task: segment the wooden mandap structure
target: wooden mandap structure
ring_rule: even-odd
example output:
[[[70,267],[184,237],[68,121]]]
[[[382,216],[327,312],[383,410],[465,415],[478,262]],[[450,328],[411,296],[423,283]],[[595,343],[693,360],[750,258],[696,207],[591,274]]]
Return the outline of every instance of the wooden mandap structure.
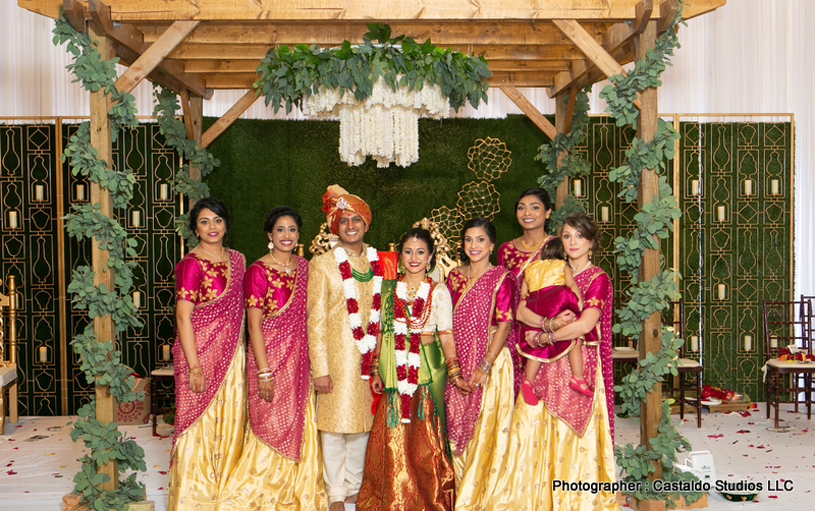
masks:
[[[639,58],[654,44],[655,37],[668,27],[679,8],[678,0],[425,0],[295,0],[18,0],[18,6],[55,19],[62,9],[76,30],[89,32],[98,43],[104,59],[117,55],[128,68],[115,83],[120,91],[130,92],[146,78],[180,93],[187,136],[205,147],[258,99],[252,87],[256,69],[269,48],[277,45],[312,44],[327,47],[341,46],[344,40],[360,44],[368,22],[388,23],[395,34],[404,34],[422,42],[429,37],[438,47],[450,47],[469,54],[484,55],[492,72],[489,86],[499,88],[551,138],[569,129],[576,90],[616,74],[624,74],[622,66]],[[111,142],[107,112],[110,105],[103,92],[91,93],[91,138],[102,159],[110,162]],[[202,134],[203,99],[209,99],[216,89],[247,90],[246,94],[217,122]],[[644,142],[653,138],[657,123],[657,90],[649,89],[639,95],[638,135]],[[526,87],[545,88],[556,101],[556,122],[553,126],[517,89]],[[645,403],[641,428],[643,444],[656,435],[661,411],[661,392],[657,387]],[[639,357],[659,349],[660,316],[658,312],[645,322]],[[97,418],[106,422],[114,420],[115,403],[105,387],[97,387]],[[708,13],[725,4],[725,0],[694,0],[683,7],[684,19]],[[657,192],[657,177],[654,171],[644,171],[639,191],[639,205],[650,201]],[[102,272],[108,254],[93,243],[93,264],[98,280],[113,288],[111,272]],[[640,272],[640,280],[651,279],[659,270],[659,252],[647,249]],[[97,318],[94,325],[100,341],[114,338],[110,319]],[[92,184],[91,202],[100,202],[109,216],[112,210],[109,198],[97,184]],[[560,205],[567,193],[565,182],[558,189],[556,204]],[[109,465],[101,468],[116,483],[116,467]]]

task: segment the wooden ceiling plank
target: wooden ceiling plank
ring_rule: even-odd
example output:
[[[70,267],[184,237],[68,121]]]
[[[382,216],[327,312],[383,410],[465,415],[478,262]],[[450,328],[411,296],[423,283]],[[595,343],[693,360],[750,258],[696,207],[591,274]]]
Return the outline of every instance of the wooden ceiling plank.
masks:
[[[205,148],[222,133],[260,97],[254,89],[250,89],[220,118],[202,135],[201,142],[201,148]]]
[[[570,60],[583,58],[583,54],[573,45],[486,45],[479,44],[458,48],[454,48],[467,54],[484,55],[486,59],[515,60]],[[169,57],[181,60],[259,60],[264,58],[270,47],[262,44],[197,44],[181,43],[170,53]]]
[[[307,24],[285,22],[212,22],[202,25],[186,39],[185,43],[212,44],[261,44],[266,46],[304,44],[326,46],[339,46],[346,40],[355,44],[362,44],[364,35],[368,30],[365,22],[317,21]],[[517,44],[530,45],[566,45],[570,44],[561,31],[546,21],[518,21],[514,20],[482,22],[470,21],[428,22],[398,21],[390,24],[393,34],[410,36],[420,43],[430,38],[434,45],[443,47],[468,45],[476,43],[483,45],[510,45]],[[169,25],[165,22],[155,23],[139,23],[135,26],[144,34],[145,42],[154,42]]]
[[[659,34],[667,30],[679,10],[678,0],[666,0],[660,3],[660,16],[657,28]]]
[[[131,92],[148,74],[152,72],[177,45],[191,32],[197,27],[200,21],[177,21],[154,43],[145,51],[141,55],[116,81],[116,88],[122,92]]]
[[[523,113],[553,141],[557,134],[557,130],[553,124],[541,114],[531,102],[513,85],[509,84],[499,86],[504,93]]]
[[[575,102],[578,89],[574,86],[572,86],[569,93],[568,100],[566,108],[564,117],[565,117],[563,125],[563,132],[567,133],[570,131],[573,118]]]

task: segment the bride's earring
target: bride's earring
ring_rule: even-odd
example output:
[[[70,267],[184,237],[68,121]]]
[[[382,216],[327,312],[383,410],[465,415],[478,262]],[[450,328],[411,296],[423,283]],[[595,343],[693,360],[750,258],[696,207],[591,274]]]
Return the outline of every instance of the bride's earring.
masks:
[[[274,245],[272,241],[270,240],[267,246],[269,250],[270,254],[271,254],[274,248]]]

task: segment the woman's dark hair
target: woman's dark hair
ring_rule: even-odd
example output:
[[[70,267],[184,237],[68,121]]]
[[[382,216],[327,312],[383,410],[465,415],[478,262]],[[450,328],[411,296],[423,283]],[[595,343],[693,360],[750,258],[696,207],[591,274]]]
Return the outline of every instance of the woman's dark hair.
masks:
[[[602,239],[602,235],[597,225],[591,216],[585,213],[572,213],[565,218],[563,225],[564,227],[568,225],[579,232],[583,237],[592,243],[591,250],[596,253],[598,251],[600,243]]]
[[[401,236],[400,240],[397,246],[397,251],[400,257],[401,257],[403,246],[409,239],[416,238],[424,242],[431,255],[428,265],[428,272],[432,272],[435,267],[436,259],[435,243],[429,230],[419,227],[413,227]]]
[[[462,228],[460,238],[460,246],[458,250],[458,253],[460,261],[465,264],[469,264],[469,258],[466,254],[464,248],[464,239],[467,231],[472,228],[483,227],[491,243],[496,244],[497,235],[495,227],[488,219],[481,217],[475,217],[465,222]]]
[[[212,197],[207,197],[201,199],[196,202],[190,211],[189,216],[189,226],[192,232],[196,233],[197,221],[202,209],[209,209],[219,217],[224,220],[226,228],[226,235],[231,231],[231,224],[227,208],[221,201]]]
[[[518,206],[523,198],[529,196],[533,196],[540,200],[544,207],[544,211],[552,209],[551,199],[547,191],[539,187],[534,187],[525,190],[521,193],[516,201],[515,210],[517,213]],[[549,225],[550,223],[549,218],[546,218],[543,226],[544,232],[548,232]]]
[[[555,259],[564,260],[566,259],[566,257],[562,242],[559,238],[555,237],[547,242],[541,250],[540,259],[545,260]]]
[[[298,213],[292,208],[288,206],[282,205],[273,208],[268,212],[264,223],[264,231],[270,234],[273,230],[275,225],[280,218],[288,216],[292,218],[297,226],[299,232],[302,227],[302,220]]]

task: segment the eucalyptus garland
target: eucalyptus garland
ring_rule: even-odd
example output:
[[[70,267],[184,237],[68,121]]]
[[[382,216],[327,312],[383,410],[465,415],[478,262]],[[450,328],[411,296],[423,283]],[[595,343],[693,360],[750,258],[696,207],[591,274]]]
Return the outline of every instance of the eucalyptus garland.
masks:
[[[576,94],[575,102],[570,131],[566,133],[558,133],[550,143],[541,145],[538,154],[535,159],[544,163],[545,173],[537,180],[541,187],[546,190],[550,197],[555,197],[557,187],[568,177],[588,174],[590,170],[590,164],[576,152],[576,148],[584,141],[589,120],[588,111],[590,106],[586,89]],[[572,213],[585,211],[584,205],[573,196],[570,190],[569,195],[565,198],[564,203],[553,212],[550,218],[550,232],[554,234],[568,215]]]
[[[209,196],[210,192],[208,185],[201,180],[190,178],[190,166],[198,167],[202,178],[207,176],[221,163],[205,149],[201,148],[195,141],[186,138],[186,131],[183,122],[175,116],[179,108],[177,94],[171,90],[154,85],[154,96],[157,100],[153,113],[159,125],[160,132],[165,138],[167,145],[175,149],[185,162],[177,173],[172,184],[176,193],[183,193],[188,199],[197,200]],[[189,228],[189,214],[185,213],[176,219],[176,230],[183,238],[188,248],[192,248],[198,244],[198,239]]]
[[[439,85],[451,107],[457,110],[468,101],[476,109],[481,101],[487,102],[488,77],[492,74],[483,56],[468,56],[460,52],[436,47],[429,39],[420,44],[404,35],[392,38],[390,25],[369,22],[362,44],[354,45],[345,40],[340,48],[321,48],[315,45],[280,46],[269,50],[257,69],[259,77],[253,86],[265,97],[266,106],[271,103],[276,113],[283,104],[288,114],[296,104],[299,108],[307,95],[318,93],[321,87],[352,93],[357,101],[363,101],[372,94],[374,83],[381,77],[394,92],[399,87],[406,87],[409,91],[420,90],[426,85]]]
[[[108,251],[109,259],[103,270],[114,271],[114,288],[94,284],[94,272],[89,266],[80,266],[74,271],[67,291],[71,293],[74,310],[87,310],[90,319],[110,314],[117,336],[128,328],[139,328],[144,325],[136,316],[136,310],[129,293],[133,283],[134,262],[126,259],[135,255],[136,240],[128,239],[125,229],[115,220],[101,213],[101,204],[72,205],[72,212],[65,217],[67,234],[80,240],[94,238],[99,244],[99,248]],[[90,401],[81,407],[70,434],[74,442],[81,438],[89,452],[81,460],[81,471],[74,476],[74,492],[82,497],[82,502],[96,510],[127,509],[127,503],[145,499],[145,486],[137,481],[135,472],[119,482],[117,489],[110,492],[100,486],[110,480],[109,475],[97,473],[97,466],[115,460],[120,473],[131,470],[146,470],[143,449],[132,440],[124,440],[115,422],[103,423],[95,418],[96,404],[92,396]],[[116,58],[104,61],[88,34],[75,31],[63,14],[56,22],[53,41],[56,46],[65,43],[73,58],[67,67],[86,90],[93,92],[103,90],[115,103],[109,112],[114,137],[121,129],[136,126],[133,95],[118,92],[114,84]],[[92,323],[70,341],[74,351],[80,356],[81,366],[89,383],[108,386],[113,397],[121,404],[143,397],[133,392],[133,377],[130,370],[120,363],[122,354],[113,341],[98,342]],[[98,157],[98,152],[90,144],[90,123],[84,122],[70,139],[61,158],[63,162],[67,159],[74,175],[80,175],[108,190],[113,204],[116,208],[126,208],[132,198],[135,179],[130,169],[115,170]]]
[[[654,312],[667,310],[677,293],[674,271],[664,270],[648,281],[639,281],[638,274],[645,248],[659,250],[659,240],[668,238],[673,229],[673,221],[681,215],[678,204],[665,175],[665,160],[674,157],[674,141],[679,137],[671,125],[660,120],[654,138],[646,142],[636,137],[626,155],[625,164],[609,172],[610,181],[621,183],[622,191],[617,196],[629,202],[635,201],[643,170],[653,169],[659,174],[657,194],[633,217],[637,224],[630,237],[615,238],[615,252],[619,269],[629,274],[631,285],[626,294],[629,300],[617,313],[620,322],[612,327],[614,332],[633,339],[639,339],[643,322]],[[624,481],[642,482],[641,492],[626,492],[640,499],[663,500],[670,504],[678,493],[654,492],[646,479],[655,469],[654,463],[662,464],[662,479],[668,481],[697,479],[693,474],[673,471],[677,451],[691,449],[689,442],[679,434],[670,419],[669,400],[663,402],[662,415],[657,436],[649,440],[649,445],[629,445],[615,447],[616,462],[625,472]],[[638,114],[634,101],[638,92],[661,85],[660,75],[670,63],[669,58],[680,44],[675,30],[681,21],[682,5],[680,1],[680,8],[668,29],[657,38],[654,48],[647,51],[627,76],[615,75],[601,93],[607,104],[607,110],[619,126],[630,125],[635,127]],[[677,376],[674,360],[683,341],[663,326],[661,347],[657,354],[648,353],[614,390],[623,397],[623,415],[636,416],[640,414],[640,404],[659,382],[669,375]],[[687,503],[697,501],[702,492],[682,492]]]

